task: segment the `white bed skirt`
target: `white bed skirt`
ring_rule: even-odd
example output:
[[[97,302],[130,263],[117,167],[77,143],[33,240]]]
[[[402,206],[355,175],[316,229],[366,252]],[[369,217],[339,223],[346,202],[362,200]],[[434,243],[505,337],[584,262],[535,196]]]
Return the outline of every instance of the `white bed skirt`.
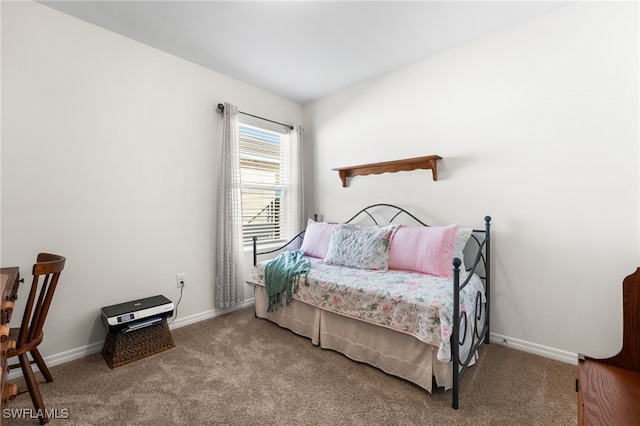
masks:
[[[277,312],[267,312],[268,300],[265,288],[260,285],[254,285],[255,309],[257,317],[267,319],[298,334],[311,339],[312,343],[323,348],[335,350],[357,361],[369,364],[389,374],[403,378],[431,392],[432,388],[432,378],[435,377],[437,387],[452,388],[452,362],[444,363],[437,360],[437,347],[425,343],[408,334],[378,326],[323,310],[294,299],[290,305],[279,306]],[[461,346],[461,354],[466,355],[469,349]]]

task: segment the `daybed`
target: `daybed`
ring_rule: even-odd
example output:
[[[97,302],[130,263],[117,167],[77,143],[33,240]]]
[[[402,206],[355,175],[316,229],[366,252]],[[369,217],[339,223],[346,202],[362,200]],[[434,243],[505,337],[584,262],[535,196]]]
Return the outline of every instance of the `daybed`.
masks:
[[[490,217],[486,216],[484,229],[460,228],[456,225],[438,227],[427,225],[402,208],[387,204],[377,204],[363,209],[343,224],[327,224],[309,220],[306,230],[278,249],[259,252],[254,238],[254,266],[247,281],[254,288],[256,317],[268,319],[296,333],[310,338],[313,344],[340,352],[355,360],[372,365],[388,373],[405,379],[431,392],[432,384],[452,390],[452,407],[458,409],[459,381],[465,369],[475,361],[480,343],[489,343],[490,235]],[[277,253],[284,250],[302,250],[310,266],[307,274],[301,274],[288,303],[284,294],[281,302],[269,309],[269,298],[265,284],[265,268],[268,261],[258,262],[258,256]],[[386,266],[384,262],[384,237],[388,244]]]

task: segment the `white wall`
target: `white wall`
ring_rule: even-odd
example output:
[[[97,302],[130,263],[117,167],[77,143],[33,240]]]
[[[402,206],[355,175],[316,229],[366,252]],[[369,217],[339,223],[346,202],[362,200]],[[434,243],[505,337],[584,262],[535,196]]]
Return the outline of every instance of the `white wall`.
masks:
[[[41,350],[46,357],[102,343],[106,332],[99,320],[99,310],[103,306],[161,293],[177,302],[176,273],[188,272],[188,281],[179,310],[179,319],[210,314],[214,311],[215,205],[218,176],[220,118],[215,105],[226,100],[239,106],[241,110],[289,123],[302,122],[302,106],[35,3],[29,2],[2,2],[2,266],[19,266],[28,283],[23,286],[16,313],[20,313],[27,293],[31,267],[39,250],[66,255],[67,264],[45,327],[46,337]]]
[[[620,281],[637,267],[639,254],[638,45],[638,4],[585,3],[568,8],[452,50],[304,106],[308,213],[318,212],[327,220],[343,221],[361,207],[376,202],[392,202],[407,208],[434,224],[458,223],[480,227],[484,214],[493,215],[494,256],[493,333],[562,351],[604,356],[617,352],[621,340]],[[32,2],[2,2],[1,264],[19,266],[27,277],[38,250],[65,254],[69,260],[45,328],[44,356],[58,355],[103,341],[105,331],[97,318],[101,306],[159,293],[177,301],[176,273],[188,272],[189,280],[179,312],[179,318],[196,318],[213,312],[213,296],[219,116],[215,112],[216,103],[227,100],[250,112],[293,124],[302,120],[302,106]],[[333,167],[431,154],[440,154],[439,181],[432,183],[429,170],[351,178],[344,189]],[[26,298],[24,285],[17,311]]]
[[[390,202],[406,208],[433,224],[457,223],[481,227],[484,214],[493,216],[493,334],[557,355],[585,352],[593,356],[608,356],[618,352],[621,344],[621,280],[639,265],[638,40],[638,6],[634,3],[587,3],[571,6],[390,73],[304,106],[307,149],[308,212],[319,212],[325,220],[344,221],[362,207],[377,202]],[[439,180],[434,183],[428,170],[350,178],[348,188],[342,188],[335,167],[421,156],[439,154]]]

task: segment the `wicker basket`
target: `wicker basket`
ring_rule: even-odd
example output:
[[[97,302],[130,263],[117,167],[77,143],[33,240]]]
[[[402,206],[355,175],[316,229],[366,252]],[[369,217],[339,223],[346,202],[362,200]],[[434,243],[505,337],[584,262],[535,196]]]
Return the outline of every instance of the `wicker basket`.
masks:
[[[110,368],[115,368],[141,359],[164,351],[175,347],[167,322],[163,321],[162,323],[153,325],[125,333],[108,333],[103,347],[102,354]]]

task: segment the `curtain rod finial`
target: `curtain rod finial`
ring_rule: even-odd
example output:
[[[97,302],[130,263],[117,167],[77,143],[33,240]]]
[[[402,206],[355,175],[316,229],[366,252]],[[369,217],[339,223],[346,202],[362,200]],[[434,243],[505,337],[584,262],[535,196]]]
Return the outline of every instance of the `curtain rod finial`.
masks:
[[[220,113],[224,112],[224,105],[221,103],[220,102],[217,106],[217,108]]]

